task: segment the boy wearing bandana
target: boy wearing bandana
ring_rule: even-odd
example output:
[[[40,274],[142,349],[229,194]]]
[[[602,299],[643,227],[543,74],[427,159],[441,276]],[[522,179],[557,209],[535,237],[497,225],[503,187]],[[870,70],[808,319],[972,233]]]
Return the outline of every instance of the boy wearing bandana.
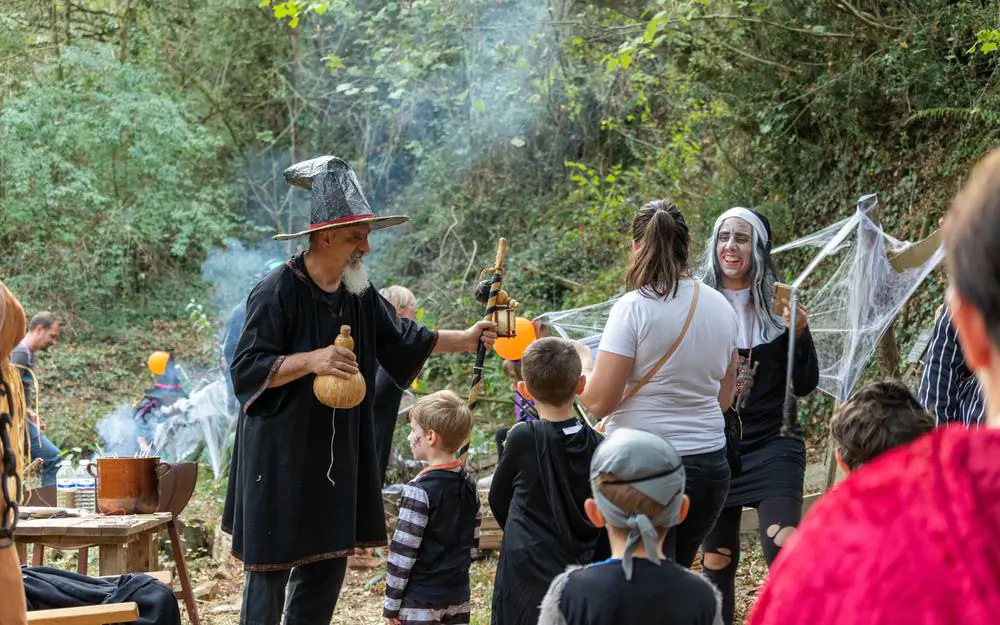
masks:
[[[680,456],[668,442],[650,433],[628,429],[615,431],[598,449],[592,460],[590,474],[594,497],[584,503],[587,515],[595,525],[606,527],[611,544],[612,558],[583,568],[573,568],[554,579],[542,604],[540,625],[713,625],[721,623],[721,596],[705,579],[664,557],[662,549],[667,530],[685,520],[690,501],[684,493],[685,471]]]

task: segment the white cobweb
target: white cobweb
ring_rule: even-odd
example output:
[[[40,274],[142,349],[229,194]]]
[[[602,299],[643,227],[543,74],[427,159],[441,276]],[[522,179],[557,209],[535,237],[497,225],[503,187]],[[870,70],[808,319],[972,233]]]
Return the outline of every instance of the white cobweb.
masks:
[[[876,194],[860,197],[852,215],[823,229],[774,249],[771,255],[779,255],[790,250],[802,248],[816,250],[808,266],[793,283],[799,298],[808,311],[809,325],[818,356],[820,373],[819,389],[840,401],[847,400],[874,353],[878,342],[902,307],[922,282],[943,259],[944,251],[940,246],[925,260],[916,266],[901,270],[895,269],[890,260],[915,244],[893,238],[871,219],[870,214],[877,204]],[[604,302],[579,308],[545,313],[535,318],[536,324],[550,327],[553,334],[580,341],[589,347],[596,359],[599,340],[616,297]],[[822,268],[823,280],[815,277],[817,268]]]

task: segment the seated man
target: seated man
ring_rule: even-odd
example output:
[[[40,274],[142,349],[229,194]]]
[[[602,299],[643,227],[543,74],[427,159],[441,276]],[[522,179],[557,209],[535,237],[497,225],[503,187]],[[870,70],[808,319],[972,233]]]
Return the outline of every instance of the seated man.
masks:
[[[896,381],[870,383],[861,389],[838,409],[831,422],[831,435],[834,439],[836,459],[843,471],[848,474],[887,451],[908,444],[934,429],[934,418],[924,409],[906,386]]]
[[[56,484],[56,475],[59,469],[60,449],[45,435],[46,425],[33,408],[37,399],[34,394],[36,382],[34,375],[37,353],[44,351],[57,344],[60,334],[61,324],[54,314],[44,310],[33,316],[29,322],[27,334],[14,349],[10,359],[20,373],[23,384],[28,416],[28,433],[30,441],[31,459],[42,459],[41,478],[41,486],[52,486]]]

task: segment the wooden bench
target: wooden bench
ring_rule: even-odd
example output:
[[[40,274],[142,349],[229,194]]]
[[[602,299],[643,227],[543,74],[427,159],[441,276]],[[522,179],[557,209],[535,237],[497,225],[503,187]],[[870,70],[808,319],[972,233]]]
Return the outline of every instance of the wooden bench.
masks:
[[[34,611],[27,613],[27,622],[32,625],[106,625],[114,623],[127,623],[137,621],[139,616],[137,603],[132,602],[125,603]]]

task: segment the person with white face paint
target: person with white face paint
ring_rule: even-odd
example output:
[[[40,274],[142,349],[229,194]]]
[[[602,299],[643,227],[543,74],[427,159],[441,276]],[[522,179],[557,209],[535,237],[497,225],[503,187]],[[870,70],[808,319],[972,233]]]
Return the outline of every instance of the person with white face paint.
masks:
[[[729,429],[730,461],[735,466],[726,505],[703,546],[703,571],[723,594],[723,616],[727,625],[733,623],[735,579],[739,559],[740,524],[744,505],[758,508],[761,546],[769,566],[800,521],[805,467],[805,449],[800,430],[787,437],[780,435],[786,378],[790,317],[786,300],[783,318],[771,312],[776,272],[770,256],[772,234],[766,217],[752,210],[739,207],[726,211],[715,222],[712,237],[706,246],[702,272],[704,283],[724,294],[736,311],[739,324],[739,356],[735,401],[725,415]],[[798,308],[793,383],[795,395],[805,396],[818,385],[818,363],[804,307]]]

